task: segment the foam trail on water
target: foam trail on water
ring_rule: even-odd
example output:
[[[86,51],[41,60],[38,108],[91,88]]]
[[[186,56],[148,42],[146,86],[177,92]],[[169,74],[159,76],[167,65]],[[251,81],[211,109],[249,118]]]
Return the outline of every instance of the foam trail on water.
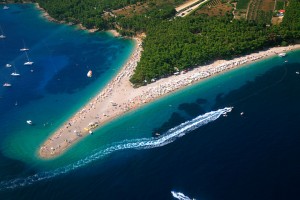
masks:
[[[194,200],[196,199],[192,199],[180,192],[171,191],[172,196],[177,199],[180,200]]]
[[[225,108],[214,111],[209,112],[199,116],[189,121],[183,123],[169,130],[161,136],[157,138],[147,138],[141,139],[125,140],[121,142],[112,144],[112,145],[104,149],[95,151],[93,154],[72,164],[50,171],[42,172],[23,178],[18,178],[10,180],[0,182],[0,190],[11,189],[30,185],[36,182],[52,178],[66,173],[88,164],[103,157],[116,151],[128,149],[145,149],[154,148],[158,147],[163,146],[172,142],[178,138],[183,136],[187,133],[196,129],[210,122],[214,121],[222,115],[232,111],[232,107],[225,107]]]

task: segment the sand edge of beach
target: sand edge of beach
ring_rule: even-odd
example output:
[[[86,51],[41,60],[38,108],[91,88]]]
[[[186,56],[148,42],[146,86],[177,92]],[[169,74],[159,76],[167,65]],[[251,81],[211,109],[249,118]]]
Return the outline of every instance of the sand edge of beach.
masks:
[[[145,86],[137,88],[133,88],[129,80],[133,73],[141,56],[142,50],[142,40],[139,38],[134,38],[135,42],[135,47],[130,57],[123,66],[116,76],[90,101],[56,131],[45,141],[39,149],[38,154],[41,158],[46,159],[54,158],[60,155],[80,140],[108,122],[124,114],[141,107],[146,104],[154,101],[162,97],[191,85],[198,83],[200,81],[225,72],[235,68],[243,66],[278,54],[284,52],[300,49],[300,44],[283,47],[273,47],[266,50],[238,57],[231,60],[217,60],[208,65],[200,66],[189,71],[179,72],[172,76],[155,81]],[[287,58],[282,58],[284,63]]]

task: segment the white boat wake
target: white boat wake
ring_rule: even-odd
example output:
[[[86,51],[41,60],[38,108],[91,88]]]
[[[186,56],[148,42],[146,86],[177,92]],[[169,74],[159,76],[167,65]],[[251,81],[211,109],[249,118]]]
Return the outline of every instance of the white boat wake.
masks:
[[[177,199],[180,200],[194,200],[196,199],[192,199],[180,192],[171,191],[172,196]]]
[[[36,173],[34,175],[23,178],[18,178],[10,180],[0,182],[0,190],[13,189],[30,185],[39,181],[48,179],[67,173],[76,169],[87,165],[90,163],[114,152],[127,149],[147,149],[159,147],[163,146],[170,143],[190,132],[208,123],[216,120],[222,115],[227,115],[225,114],[232,111],[232,107],[225,107],[225,108],[214,111],[209,112],[199,116],[189,121],[183,123],[169,130],[164,134],[159,137],[155,138],[147,138],[141,139],[125,140],[121,142],[112,144],[112,145],[104,149],[95,151],[93,154],[72,164],[50,171]]]

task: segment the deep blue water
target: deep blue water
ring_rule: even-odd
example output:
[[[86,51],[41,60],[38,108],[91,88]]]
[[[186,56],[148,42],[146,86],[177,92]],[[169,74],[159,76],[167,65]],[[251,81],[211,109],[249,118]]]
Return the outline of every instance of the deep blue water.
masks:
[[[129,49],[127,41],[107,39],[108,35],[92,35],[78,31],[66,26],[52,24],[39,19],[33,14],[32,21],[38,24],[42,23],[49,28],[48,32],[62,30],[59,37],[54,34],[54,38],[67,37],[69,42],[59,42],[55,39],[45,42],[53,49],[51,53],[44,52],[45,61],[41,61],[42,50],[30,50],[30,56],[37,61],[34,72],[39,73],[39,65],[47,78],[35,77],[27,78],[33,83],[25,81],[13,95],[24,98],[24,110],[19,111],[7,104],[15,99],[2,98],[1,103],[7,103],[1,109],[1,119],[8,114],[10,120],[4,120],[0,123],[2,144],[1,148],[0,167],[0,195],[1,199],[163,199],[173,199],[170,192],[173,190],[182,192],[192,198],[209,200],[272,199],[298,199],[300,195],[300,143],[300,76],[295,72],[300,71],[300,51],[290,52],[285,59],[275,57],[221,75],[162,99],[135,112],[127,115],[109,124],[73,148],[64,156],[57,160],[45,162],[34,157],[34,149],[38,148],[39,141],[43,141],[54,128],[44,128],[38,124],[29,128],[21,123],[17,118],[26,119],[30,112],[38,113],[43,112],[44,107],[49,104],[50,108],[38,116],[44,120],[61,114],[52,126],[58,126],[60,122],[81,106],[88,98],[80,98],[80,94],[90,95],[99,88],[86,80],[85,65],[95,66],[95,70],[99,70],[99,76],[94,76],[94,81],[104,85],[100,74],[115,68],[108,64],[103,68],[95,61],[90,64],[85,63],[102,56],[101,63],[110,62],[104,59],[110,56],[117,58],[127,53],[114,55],[115,51],[96,51],[100,48],[95,41],[106,40],[106,45],[119,45],[118,49]],[[20,6],[12,6],[10,17],[27,11],[29,15],[36,12],[30,5]],[[198,128],[193,123],[194,130],[180,130],[179,124],[188,122],[180,128],[189,126],[199,115],[209,119],[210,123],[201,125],[200,119],[196,121]],[[233,106],[234,110],[225,117],[221,115],[211,120],[212,115],[218,114],[218,109]],[[10,33],[6,20],[2,20],[3,12],[1,9],[0,23],[6,34]],[[18,70],[24,74],[31,75],[23,65],[19,64]],[[1,66],[6,63],[9,53],[4,57],[1,50]],[[177,133],[182,133],[165,142],[161,142],[164,138]],[[27,47],[34,46],[29,37],[25,39]],[[163,135],[156,139],[151,136],[157,131]],[[6,97],[9,90],[1,90],[1,96]],[[65,77],[72,74],[57,85],[57,79]],[[57,66],[61,63],[60,67],[53,71],[51,66]],[[22,88],[28,88],[37,87],[30,92]],[[22,75],[21,80],[12,79],[13,83],[24,80]],[[1,67],[1,78],[6,69]],[[34,147],[23,147],[25,142]],[[14,189],[4,189],[10,186],[18,186]],[[13,48],[18,50],[22,42]],[[107,73],[102,76],[111,77],[111,73]],[[23,61],[21,56],[16,64]],[[76,62],[80,65],[75,70]],[[78,55],[80,49],[85,51]],[[55,105],[61,110],[59,114]],[[68,48],[74,49],[66,53]],[[38,177],[45,180],[37,181]],[[71,31],[64,37],[66,31]],[[38,141],[30,143],[33,139]],[[204,115],[211,111],[215,112]]]

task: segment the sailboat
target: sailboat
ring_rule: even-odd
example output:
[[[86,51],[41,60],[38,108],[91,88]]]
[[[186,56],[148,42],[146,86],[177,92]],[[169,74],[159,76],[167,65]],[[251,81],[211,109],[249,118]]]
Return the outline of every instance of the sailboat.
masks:
[[[26,48],[24,40],[23,39],[23,43],[24,47],[19,50],[22,51],[28,51],[30,49]]]
[[[16,69],[14,65],[14,70],[15,70],[12,74],[11,72],[11,76],[20,76],[20,74],[16,72]]]
[[[0,39],[5,39],[6,37],[4,34],[2,29],[0,25],[1,36],[0,34]]]
[[[21,75],[15,72],[14,72],[10,74],[13,76],[19,76]]]
[[[11,87],[11,84],[7,83],[5,83],[4,82],[3,87]]]
[[[27,58],[27,62],[24,63],[24,65],[31,65],[35,62],[30,61],[28,55],[26,51],[25,52]]]

